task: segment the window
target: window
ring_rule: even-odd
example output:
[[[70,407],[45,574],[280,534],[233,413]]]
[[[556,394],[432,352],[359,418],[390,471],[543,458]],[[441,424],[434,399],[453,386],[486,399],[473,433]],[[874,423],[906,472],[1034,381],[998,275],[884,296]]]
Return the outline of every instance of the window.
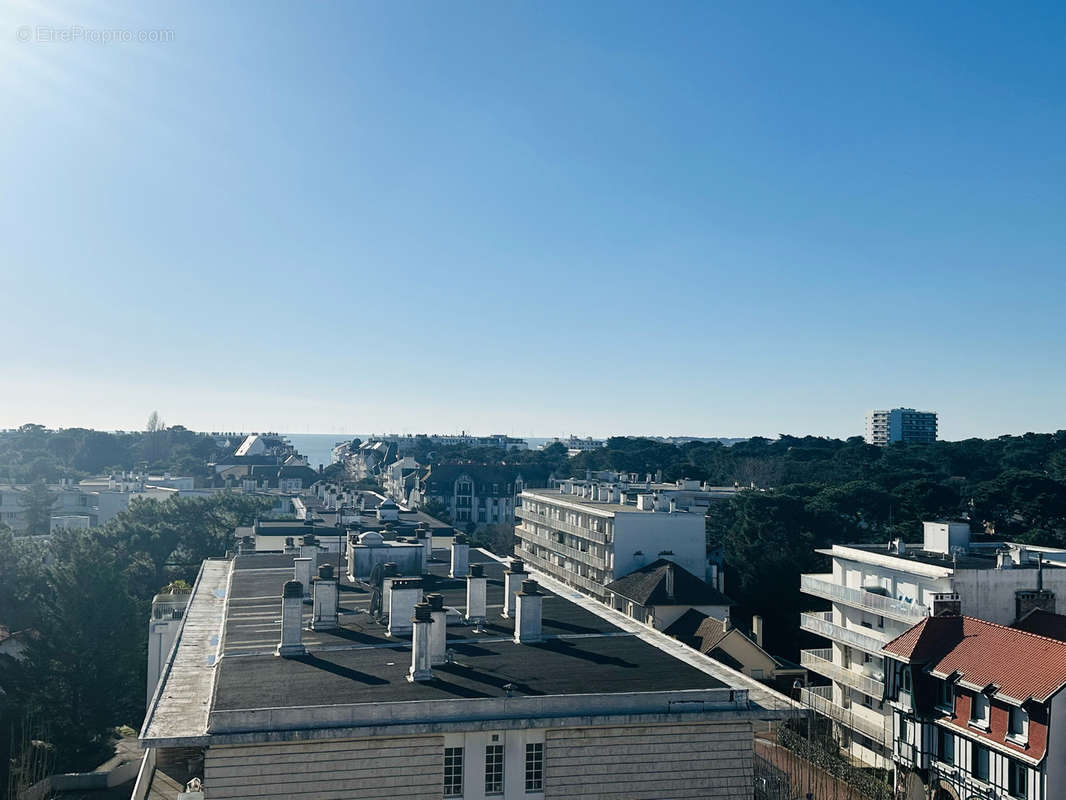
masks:
[[[906,692],[911,692],[911,672],[909,666],[903,666],[901,672],[901,689]]]
[[[1027,793],[1027,787],[1028,769],[1023,765],[1014,761],[1008,761],[1008,790],[1010,795],[1014,797],[1026,797]]]
[[[954,688],[952,684],[946,681],[939,682],[938,706],[941,708],[950,712],[954,712]]]
[[[982,693],[977,693],[972,696],[970,719],[970,724],[979,727],[987,729],[989,725],[989,700],[987,696]]]
[[[950,765],[954,764],[954,735],[943,729],[938,729],[938,752],[939,760],[944,763]]]
[[[525,792],[538,792],[543,791],[543,743],[526,743],[525,775]]]
[[[1024,709],[1011,707],[1009,714],[1009,729],[1008,738],[1023,742],[1027,741],[1028,737],[1028,715]]]
[[[979,779],[987,781],[989,777],[989,761],[990,753],[988,748],[980,745],[975,744],[973,751],[973,762],[972,769],[973,775]]]
[[[463,793],[463,758],[464,750],[460,747],[454,747],[444,749],[444,797],[461,797]]]
[[[485,794],[503,794],[504,758],[504,745],[486,745],[485,756]]]

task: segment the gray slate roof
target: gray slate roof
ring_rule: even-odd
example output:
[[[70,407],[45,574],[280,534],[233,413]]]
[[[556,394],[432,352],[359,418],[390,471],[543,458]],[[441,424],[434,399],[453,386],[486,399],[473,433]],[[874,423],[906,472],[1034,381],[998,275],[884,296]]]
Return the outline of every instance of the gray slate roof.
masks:
[[[732,605],[732,601],[712,586],[674,562],[662,558],[607,585],[608,590],[645,607],[661,605]],[[674,571],[674,591],[671,597],[667,591],[667,572],[671,567]]]

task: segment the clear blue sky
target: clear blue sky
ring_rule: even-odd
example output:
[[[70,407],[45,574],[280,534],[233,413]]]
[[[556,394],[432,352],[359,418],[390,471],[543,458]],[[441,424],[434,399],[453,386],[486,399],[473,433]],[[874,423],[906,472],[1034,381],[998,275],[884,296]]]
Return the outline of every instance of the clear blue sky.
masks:
[[[905,405],[938,410],[945,439],[1066,428],[1066,7],[1061,3],[532,2],[80,3],[48,10],[17,0],[0,10],[0,428],[33,420],[50,426],[141,427],[150,411],[193,428],[339,432],[456,430],[529,434],[858,434],[867,408]],[[173,31],[169,42],[88,42],[89,31]],[[42,41],[38,26],[83,30],[79,41]]]

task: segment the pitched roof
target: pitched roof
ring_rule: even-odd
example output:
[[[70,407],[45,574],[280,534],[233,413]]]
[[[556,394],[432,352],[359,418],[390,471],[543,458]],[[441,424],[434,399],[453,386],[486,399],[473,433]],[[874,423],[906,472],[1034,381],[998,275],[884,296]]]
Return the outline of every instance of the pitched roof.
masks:
[[[1066,642],[1066,616],[1052,613],[1041,609],[1034,609],[1014,624],[1014,628],[1064,642]]]
[[[945,615],[927,618],[884,646],[883,652],[899,659],[924,665],[935,674],[944,675],[958,674],[962,683],[981,689],[994,684],[997,695],[1022,703],[1030,698],[1043,703],[1066,684],[1066,643],[1032,633],[969,617]]]
[[[731,600],[709,584],[695,576],[674,562],[661,558],[607,585],[608,590],[643,606],[670,605],[733,605]],[[667,591],[667,574],[673,569],[674,590],[671,596]]]

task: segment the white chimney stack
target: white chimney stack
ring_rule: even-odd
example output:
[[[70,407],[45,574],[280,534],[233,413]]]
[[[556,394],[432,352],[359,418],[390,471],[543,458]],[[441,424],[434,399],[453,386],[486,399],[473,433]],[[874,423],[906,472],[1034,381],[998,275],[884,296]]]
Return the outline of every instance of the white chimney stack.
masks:
[[[763,618],[759,615],[753,615],[752,620],[752,630],[754,641],[760,648],[763,647]]]
[[[303,537],[300,547],[300,557],[311,559],[311,573],[313,574],[317,571],[319,547],[316,539],[313,534],[308,534]]]
[[[416,532],[419,542],[423,546],[422,559],[422,571],[426,572],[433,557],[432,532],[427,528],[421,528]]]
[[[388,636],[392,637],[398,634],[411,632],[411,617],[415,606],[421,600],[422,590],[422,580],[417,578],[393,578],[391,584],[391,589],[389,595],[389,620],[387,632]]]
[[[516,596],[516,610],[514,639],[515,643],[532,643],[542,641],[542,606],[543,596],[540,592],[538,583],[533,579],[523,580],[521,590]]]
[[[461,533],[456,533],[451,546],[451,565],[449,575],[453,578],[464,577],[468,574],[469,568],[469,546],[466,536]]]
[[[470,572],[467,578],[466,613],[467,620],[474,621],[481,621],[485,619],[487,614],[486,594],[487,580],[484,576],[484,568],[482,564],[472,564],[470,568]]]
[[[525,571],[523,562],[519,559],[513,557],[509,568],[504,573],[504,606],[501,615],[506,618],[514,617],[515,612],[515,597],[521,586],[521,582],[529,576]]]
[[[313,598],[311,630],[334,630],[339,627],[338,614],[338,585],[333,573],[333,567],[328,564],[324,564],[318,568],[318,575],[313,582],[312,592]]]
[[[431,680],[433,676],[432,669],[430,640],[433,623],[429,603],[419,602],[414,606],[413,613],[410,623],[412,630],[412,661],[408,676],[408,680],[412,682]]]
[[[276,651],[276,655],[286,657],[297,656],[305,654],[306,650],[302,642],[303,587],[298,581],[292,580],[284,583],[282,599],[282,619],[281,638]]]
[[[309,589],[313,572],[312,565],[312,559],[303,557],[298,557],[294,559],[294,580],[300,583],[305,597],[309,596]]]
[[[430,663],[434,666],[445,663],[447,647],[447,613],[444,608],[442,595],[434,593],[425,596],[425,601],[429,604],[432,623],[430,630]]]

